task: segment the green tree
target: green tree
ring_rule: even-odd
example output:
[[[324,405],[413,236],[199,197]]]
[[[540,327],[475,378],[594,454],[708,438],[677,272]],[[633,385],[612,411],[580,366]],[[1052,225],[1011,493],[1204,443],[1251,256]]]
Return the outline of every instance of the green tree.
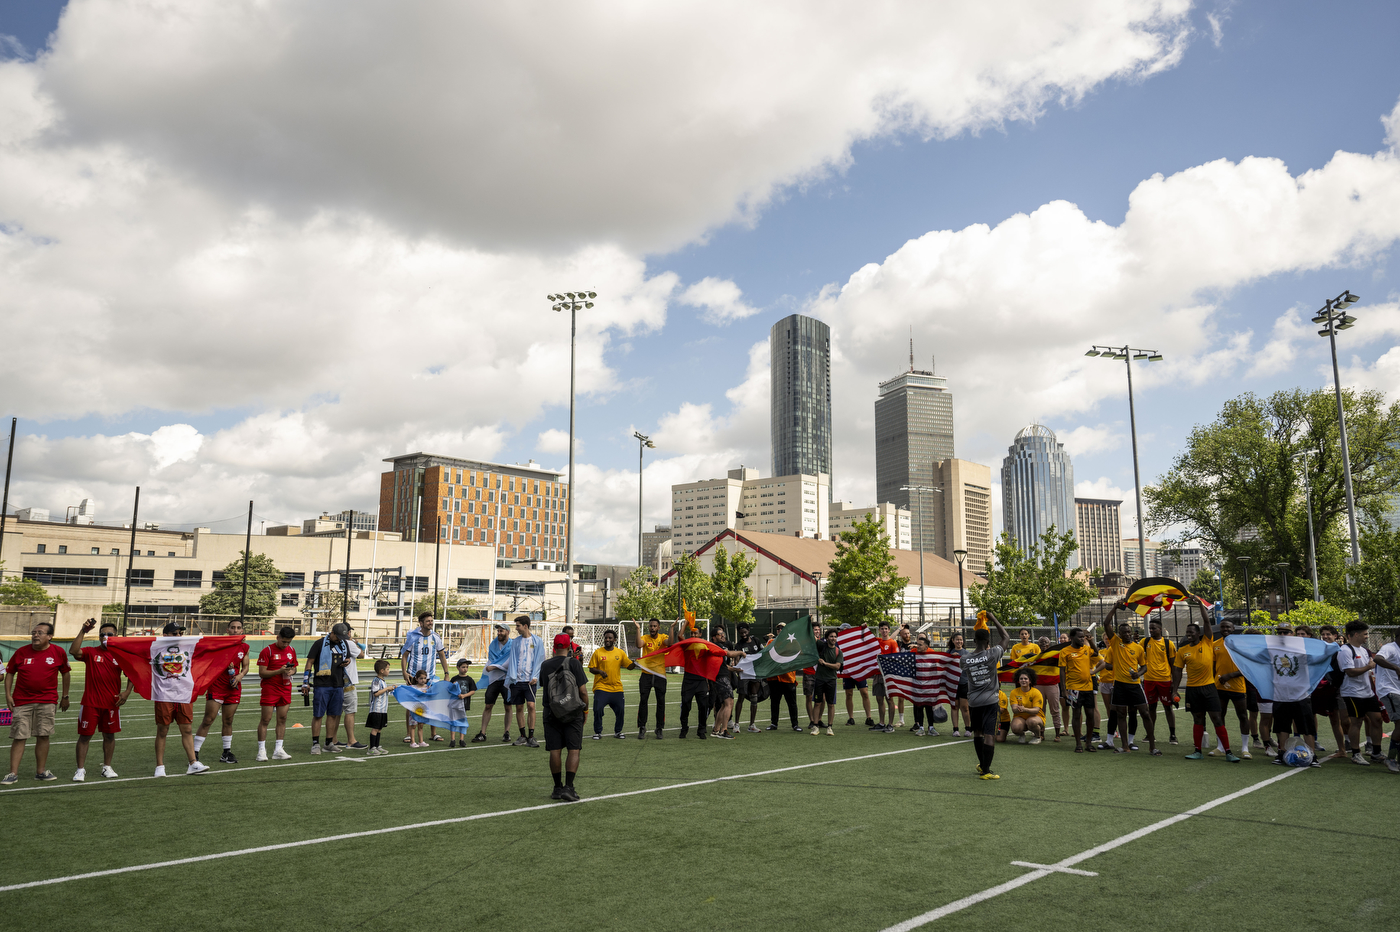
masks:
[[[1309,600],[1304,600],[1295,604],[1291,610],[1280,615],[1280,620],[1288,622],[1293,625],[1308,625],[1316,632],[1317,628],[1325,624],[1331,624],[1340,632],[1347,623],[1357,618],[1357,613],[1337,605]]]
[[[59,596],[49,594],[42,584],[16,575],[5,579],[4,572],[4,563],[0,560],[0,604],[37,607],[42,606],[52,607],[65,601]]]
[[[714,616],[732,624],[752,624],[756,600],[748,581],[758,566],[758,561],[739,551],[731,558],[721,543],[716,547],[712,577],[712,611]]]
[[[1308,524],[1303,482],[1304,459],[1293,456],[1306,450],[1316,451],[1307,459],[1321,588],[1328,599],[1341,600],[1345,597],[1346,509],[1335,396],[1331,389],[1295,390],[1272,393],[1266,400],[1249,393],[1226,402],[1215,422],[1194,428],[1168,473],[1143,491],[1148,529],[1180,528],[1179,541],[1196,540],[1224,561],[1227,574],[1241,578],[1240,556],[1249,557],[1252,589],[1257,593],[1279,585],[1274,564],[1287,563],[1290,589],[1301,592],[1311,587],[1308,563]],[[1358,511],[1373,521],[1386,509],[1391,494],[1400,486],[1400,403],[1386,405],[1379,391],[1343,391],[1355,499]]]
[[[1089,573],[1083,568],[1068,570],[1068,561],[1079,548],[1075,535],[1070,530],[1060,534],[1053,525],[1042,534],[1033,556],[1034,573],[1030,581],[1032,586],[1028,595],[1031,606],[1047,623],[1057,618],[1062,625],[1072,619],[1076,613],[1098,596],[1098,590],[1088,583]]]
[[[900,602],[910,579],[899,574],[887,535],[880,522],[870,514],[841,534],[836,542],[836,553],[828,568],[827,582],[823,589],[823,612],[834,620],[855,625],[874,625],[885,619]]]
[[[645,621],[653,617],[665,618],[674,612],[674,605],[662,602],[662,596],[668,594],[674,597],[671,587],[658,588],[655,576],[650,567],[638,566],[621,582],[615,604],[616,617],[621,620]]]
[[[1361,542],[1362,560],[1352,568],[1352,585],[1340,601],[1371,625],[1400,625],[1400,533],[1383,524],[1377,523],[1368,526]]]
[[[283,577],[270,558],[261,554],[253,554],[249,560],[247,599],[247,615],[254,617],[270,617],[277,613],[279,598],[279,587]],[[241,605],[244,566],[242,553],[223,569],[224,578],[215,582],[213,590],[200,598],[200,610],[202,614],[226,615],[239,615]]]
[[[1009,533],[1003,533],[994,546],[993,559],[985,572],[986,583],[975,583],[968,589],[968,598],[972,605],[979,610],[990,610],[1008,627],[1029,625],[1035,622],[1035,608],[1032,598],[1033,591],[1038,584],[1038,566],[1023,553]]]
[[[441,620],[472,620],[480,618],[485,603],[452,589],[439,590],[437,601],[437,618]],[[434,610],[434,595],[430,593],[414,601],[413,606],[413,616],[415,620],[421,612]],[[335,609],[339,610],[341,592],[330,593],[334,598]]]

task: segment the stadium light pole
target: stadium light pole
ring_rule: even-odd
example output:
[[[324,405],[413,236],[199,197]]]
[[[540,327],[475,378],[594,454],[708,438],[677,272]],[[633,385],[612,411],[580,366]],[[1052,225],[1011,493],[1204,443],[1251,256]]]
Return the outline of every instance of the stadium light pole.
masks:
[[[900,491],[912,491],[916,493],[919,506],[919,543],[920,565],[920,596],[919,617],[920,627],[922,628],[924,621],[925,588],[924,575],[924,540],[922,532],[922,493],[927,492],[941,492],[941,489],[919,486],[901,486]]]
[[[654,444],[648,436],[634,430],[633,435],[639,442],[639,484],[638,517],[639,524],[638,537],[638,567],[642,566],[644,549],[643,542],[644,529],[643,518],[643,480],[644,452],[645,448],[654,448]]]
[[[958,566],[959,580],[959,601],[960,605],[959,624],[959,630],[965,623],[965,611],[964,592],[963,569],[967,554],[966,549],[954,549],[954,555]]]
[[[1343,461],[1346,499],[1349,523],[1352,566],[1359,562],[1360,557],[1346,426],[1340,386],[1336,345],[1336,332],[1354,327],[1356,319],[1347,313],[1360,298],[1347,290],[1337,297],[1326,301],[1323,308],[1312,318],[1312,322],[1323,326],[1318,335],[1329,339],[1334,377],[1334,385],[1339,423],[1341,453]]]
[[[1160,352],[1127,346],[1117,347],[1100,346],[1095,344],[1084,355],[1092,357],[1100,357],[1124,361],[1127,375],[1128,396],[1130,412],[1130,423],[1135,485],[1135,500],[1139,549],[1139,578],[1146,576],[1145,546],[1145,533],[1142,517],[1141,490],[1139,460],[1135,424],[1135,412],[1131,370],[1131,359],[1161,361],[1164,357]]]
[[[597,297],[596,292],[581,290],[549,295],[548,300],[552,302],[552,309],[557,312],[569,311],[571,323],[570,338],[570,392],[568,478],[565,561],[566,579],[565,604],[565,624],[573,624],[574,594],[573,560],[572,555],[574,541],[572,531],[575,458],[576,324],[578,310],[593,308],[592,299]]]
[[[1306,457],[1317,452],[1313,450],[1306,450],[1293,454],[1292,459],[1304,457],[1303,476],[1305,487],[1305,497],[1308,521],[1309,549],[1309,560],[1313,590],[1314,602],[1321,602],[1318,581],[1315,548],[1315,539],[1310,497],[1310,483],[1308,471],[1308,463]]]

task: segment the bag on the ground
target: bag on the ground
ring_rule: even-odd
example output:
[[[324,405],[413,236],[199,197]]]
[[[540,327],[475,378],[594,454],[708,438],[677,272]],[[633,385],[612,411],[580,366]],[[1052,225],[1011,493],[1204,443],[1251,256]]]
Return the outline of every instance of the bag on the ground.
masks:
[[[579,684],[572,671],[572,665],[567,660],[548,678],[549,704],[552,717],[561,721],[574,721],[587,706],[579,694]]]

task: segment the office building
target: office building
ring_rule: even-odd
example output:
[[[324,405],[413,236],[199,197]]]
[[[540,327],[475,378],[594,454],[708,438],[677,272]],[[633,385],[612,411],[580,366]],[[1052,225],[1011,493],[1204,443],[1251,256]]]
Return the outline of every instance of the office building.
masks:
[[[726,529],[747,529],[790,536],[826,539],[828,535],[830,480],[826,475],[797,475],[763,478],[757,469],[742,467],[729,471],[725,478],[673,485],[672,541],[675,559],[691,553]]]
[[[828,477],[828,496],[832,471],[832,428],[830,372],[830,328],[820,321],[800,315],[792,315],[776,322],[770,330],[771,382],[770,434],[771,438],[771,476],[824,475]]]
[[[866,520],[868,516],[875,516],[889,539],[891,549],[912,550],[911,515],[909,509],[886,502],[870,506],[857,506],[849,502],[834,502],[831,507],[829,521],[829,533],[833,540],[857,522]]]
[[[947,525],[943,508],[930,493],[919,494],[901,490],[905,486],[941,488],[935,465],[954,456],[953,400],[945,379],[935,376],[932,370],[915,370],[911,351],[910,370],[879,384],[875,408],[876,500],[909,508],[913,519],[913,549],[919,549],[921,536],[924,552],[941,552],[941,540]]]
[[[1123,546],[1121,532],[1121,500],[1106,500],[1075,498],[1075,504],[1079,545],[1080,565],[1095,574],[1124,573]]]
[[[400,532],[405,540],[450,541],[476,546],[494,546],[499,559],[564,563],[566,552],[567,486],[560,473],[542,469],[535,463],[508,465],[423,453],[419,452],[385,459],[394,467],[381,476],[380,525],[386,531]]]
[[[989,466],[955,458],[947,458],[934,464],[934,485],[939,491],[924,497],[931,498],[937,522],[934,545],[930,551],[949,561],[955,561],[955,550],[962,549],[967,552],[965,568],[982,575],[991,563],[994,540]]]
[[[671,527],[667,525],[654,525],[654,532],[645,532],[642,536],[642,566],[651,566],[655,563],[657,550],[661,543],[671,539]]]
[[[1189,587],[1200,573],[1207,568],[1206,556],[1203,549],[1198,546],[1183,547],[1178,550],[1168,550],[1163,561],[1165,574],[1174,578]]]
[[[1131,580],[1148,577],[1169,575],[1167,571],[1169,552],[1163,549],[1160,542],[1147,539],[1143,543],[1145,567],[1139,566],[1139,538],[1128,538],[1122,540],[1122,547],[1125,575]]]
[[[1071,460],[1052,430],[1042,425],[1032,424],[1018,432],[1002,466],[1003,521],[1005,530],[1024,553],[1031,553],[1042,535],[1052,526],[1059,532],[1068,531],[1077,536],[1077,522],[1073,494],[1074,480]],[[1069,569],[1080,565],[1077,553],[1069,560]]]

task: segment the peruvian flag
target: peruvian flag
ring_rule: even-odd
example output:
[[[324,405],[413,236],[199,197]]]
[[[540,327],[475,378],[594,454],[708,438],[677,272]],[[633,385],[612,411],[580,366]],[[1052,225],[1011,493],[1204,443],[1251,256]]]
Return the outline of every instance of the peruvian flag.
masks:
[[[245,640],[244,636],[196,636],[114,637],[108,639],[107,646],[139,695],[148,700],[189,704],[197,696],[206,692],[215,680],[236,662]]]
[[[654,653],[645,655],[641,659],[652,657],[662,657],[666,667],[683,667],[685,672],[695,674],[711,681],[715,680],[724,663],[727,652],[722,648],[701,638],[687,638]]]

